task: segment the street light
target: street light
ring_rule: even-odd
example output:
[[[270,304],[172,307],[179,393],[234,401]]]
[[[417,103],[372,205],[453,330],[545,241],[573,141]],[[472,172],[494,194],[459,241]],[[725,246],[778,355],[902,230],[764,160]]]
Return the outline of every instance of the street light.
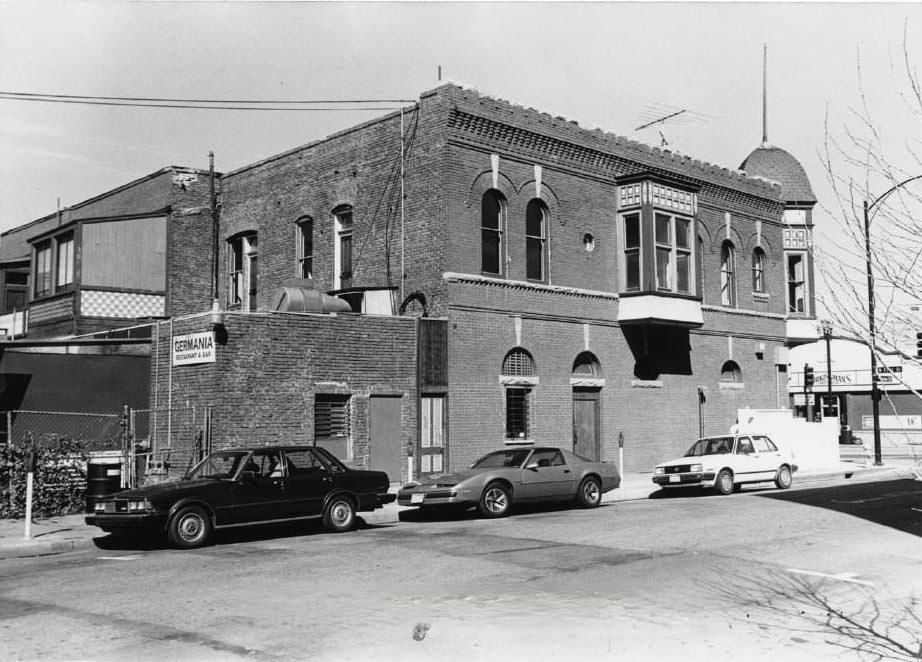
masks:
[[[875,306],[873,276],[871,259],[870,236],[870,227],[871,217],[868,212],[892,193],[907,184],[918,179],[922,179],[922,175],[915,175],[895,185],[870,203],[866,199],[863,203],[863,210],[866,268],[868,295],[868,316],[872,398],[872,402],[875,466],[882,466],[879,412],[879,403],[880,395],[878,383],[876,351]]]

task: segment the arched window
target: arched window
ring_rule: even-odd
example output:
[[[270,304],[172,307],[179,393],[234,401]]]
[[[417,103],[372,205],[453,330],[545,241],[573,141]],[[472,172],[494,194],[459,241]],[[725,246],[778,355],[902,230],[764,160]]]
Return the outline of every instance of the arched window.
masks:
[[[482,272],[488,274],[501,275],[503,271],[503,245],[502,241],[505,224],[505,200],[501,193],[492,189],[483,194],[481,216]]]
[[[502,374],[504,378],[509,378],[505,387],[505,435],[506,439],[525,440],[530,437],[530,401],[533,383],[536,383],[534,361],[528,352],[520,348],[516,348],[507,353],[502,366]]]
[[[726,241],[722,243],[721,252],[721,304],[727,306],[736,306],[736,287],[735,264],[735,248],[731,241]]]
[[[533,376],[535,373],[534,362],[531,356],[526,350],[520,348],[516,348],[507,353],[502,366],[502,375],[507,376]]]
[[[740,367],[735,361],[729,360],[724,363],[721,369],[720,381],[727,383],[742,383],[742,375]]]
[[[761,248],[757,247],[753,250],[752,257],[752,288],[754,292],[765,293],[764,267],[765,259],[765,253]]]
[[[590,352],[583,352],[577,356],[574,362],[572,373],[572,377],[601,377],[601,367],[595,355]]]
[[[530,280],[546,281],[546,250],[548,218],[547,207],[541,199],[533,199],[527,204],[526,215],[526,278]]]

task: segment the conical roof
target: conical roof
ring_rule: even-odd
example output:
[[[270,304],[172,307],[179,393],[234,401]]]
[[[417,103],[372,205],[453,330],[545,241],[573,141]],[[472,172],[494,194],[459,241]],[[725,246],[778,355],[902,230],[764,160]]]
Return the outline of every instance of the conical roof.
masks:
[[[740,169],[750,176],[756,176],[775,181],[782,185],[782,199],[787,203],[816,203],[817,201],[808,178],[804,169],[797,159],[783,149],[769,145],[764,144],[757,148],[742,162]]]

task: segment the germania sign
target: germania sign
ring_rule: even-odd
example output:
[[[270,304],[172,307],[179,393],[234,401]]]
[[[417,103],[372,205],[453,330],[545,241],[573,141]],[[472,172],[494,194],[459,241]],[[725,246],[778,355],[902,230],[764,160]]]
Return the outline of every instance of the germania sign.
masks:
[[[172,362],[173,366],[215,362],[215,339],[214,332],[202,332],[172,337]]]

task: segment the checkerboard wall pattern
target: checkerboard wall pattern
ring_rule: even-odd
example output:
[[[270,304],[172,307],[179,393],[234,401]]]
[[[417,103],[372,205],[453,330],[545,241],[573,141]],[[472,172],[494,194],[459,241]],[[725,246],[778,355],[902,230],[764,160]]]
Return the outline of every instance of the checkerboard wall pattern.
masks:
[[[160,317],[164,316],[165,304],[165,297],[161,295],[123,292],[84,290],[81,294],[81,314],[86,317],[119,318],[133,318]]]

